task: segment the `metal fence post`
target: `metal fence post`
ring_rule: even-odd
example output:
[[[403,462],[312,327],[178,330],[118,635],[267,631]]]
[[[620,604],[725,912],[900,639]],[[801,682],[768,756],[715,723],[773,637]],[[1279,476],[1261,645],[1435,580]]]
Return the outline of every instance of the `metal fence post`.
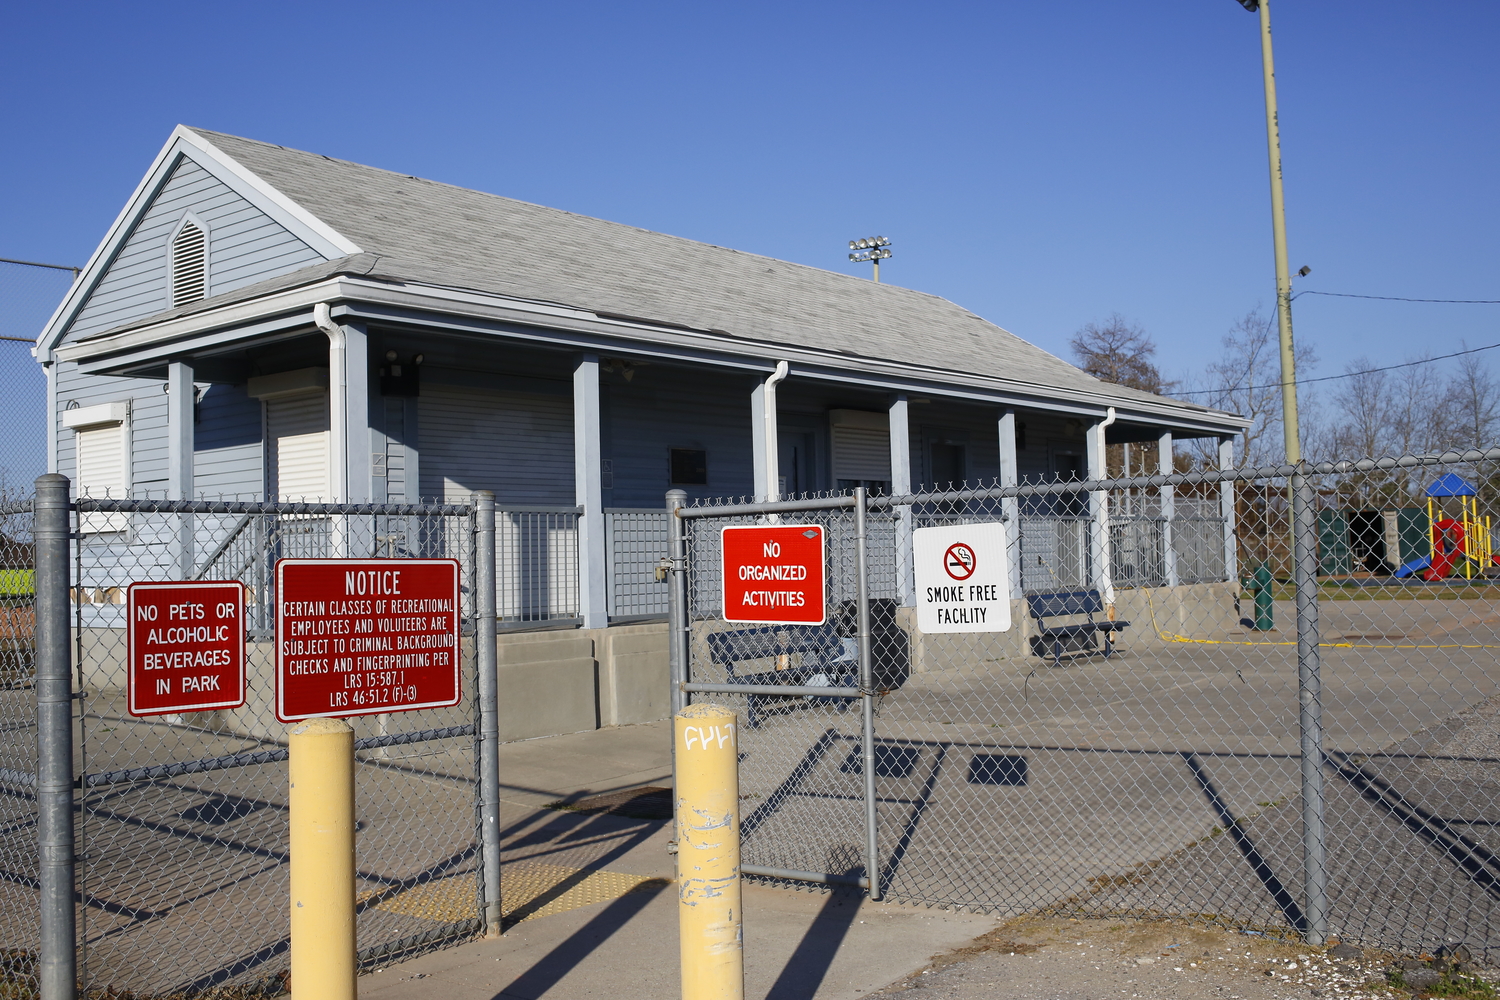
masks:
[[[487,937],[498,937],[502,932],[499,802],[497,638],[495,543],[496,518],[494,493],[480,490],[474,497],[476,518],[475,615],[475,635],[480,711],[479,751],[481,830],[483,858],[483,919]]]
[[[35,507],[36,671],[38,742],[37,786],[41,940],[39,972],[41,997],[45,1000],[71,1000],[76,996],[75,905],[72,696],[69,610],[69,544],[70,538],[69,479],[56,473],[37,478]]]
[[[1299,471],[1290,478],[1293,495],[1294,572],[1296,592],[1296,611],[1305,905],[1305,938],[1310,944],[1323,945],[1327,932],[1326,846],[1324,824],[1319,633],[1317,525],[1313,488],[1306,475]]]
[[[855,540],[857,591],[857,613],[859,684],[861,694],[862,722],[863,778],[865,805],[866,845],[866,872],[871,900],[881,900],[881,893],[878,847],[875,777],[876,760],[873,719],[874,685],[872,663],[872,641],[867,564],[867,489],[858,486],[855,491]]]
[[[688,658],[691,626],[688,613],[687,594],[686,552],[683,520],[676,514],[686,501],[686,491],[675,489],[665,493],[668,518],[670,568],[668,578],[669,587],[668,622],[670,701],[673,718],[687,705],[690,699],[683,686],[688,681]]]

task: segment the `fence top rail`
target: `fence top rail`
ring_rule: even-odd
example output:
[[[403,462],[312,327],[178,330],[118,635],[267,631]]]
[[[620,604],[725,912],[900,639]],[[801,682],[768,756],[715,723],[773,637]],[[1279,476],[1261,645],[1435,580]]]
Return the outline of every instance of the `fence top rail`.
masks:
[[[28,498],[23,500],[0,503],[0,516],[34,513],[34,498]]]
[[[468,504],[293,503],[285,502],[186,500],[138,500],[77,497],[72,507],[80,512],[191,514],[241,514],[340,515],[437,516],[452,517],[467,516],[473,513],[474,507]]]
[[[584,508],[580,506],[560,506],[531,505],[525,506],[497,505],[495,509],[497,515],[506,514],[584,514]]]
[[[868,506],[873,510],[934,503],[1087,493],[1140,488],[1286,479],[1296,476],[1342,475],[1459,464],[1500,461],[1500,447],[1399,457],[1219,470],[1204,470],[1163,475],[986,487],[940,492],[869,497]],[[853,495],[770,502],[730,503],[677,509],[678,516],[684,519],[849,508],[855,504]]]
[[[604,507],[603,512],[607,514],[646,514],[662,516],[667,513],[664,507],[650,507],[646,508],[634,507]]]

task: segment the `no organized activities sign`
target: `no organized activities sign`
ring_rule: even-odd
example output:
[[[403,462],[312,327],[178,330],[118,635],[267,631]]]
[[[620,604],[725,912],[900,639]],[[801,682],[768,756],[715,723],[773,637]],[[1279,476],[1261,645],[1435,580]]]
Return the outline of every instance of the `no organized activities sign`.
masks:
[[[994,523],[924,528],[913,531],[914,566],[918,629],[925,634],[969,632],[1004,632],[1011,628],[1008,556],[1004,523]]]

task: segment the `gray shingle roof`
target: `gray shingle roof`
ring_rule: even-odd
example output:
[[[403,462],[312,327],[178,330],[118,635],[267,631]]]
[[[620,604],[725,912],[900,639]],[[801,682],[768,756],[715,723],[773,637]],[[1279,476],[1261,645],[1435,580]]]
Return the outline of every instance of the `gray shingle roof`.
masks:
[[[1161,405],[1162,397],[1100,382],[1059,358],[939,296],[676,237],[225,134],[193,130],[379,260],[375,270],[404,280],[463,288],[729,334],[739,337],[985,375]],[[1213,411],[1174,400],[1172,405],[1201,415]]]

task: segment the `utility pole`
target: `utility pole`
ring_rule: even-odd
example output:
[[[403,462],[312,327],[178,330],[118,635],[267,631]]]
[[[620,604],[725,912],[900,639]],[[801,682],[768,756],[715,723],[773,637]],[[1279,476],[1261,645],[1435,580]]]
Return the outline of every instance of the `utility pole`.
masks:
[[[1298,464],[1301,458],[1291,304],[1291,278],[1287,255],[1282,165],[1270,19],[1267,0],[1238,0],[1248,11],[1258,12],[1260,24],[1270,179],[1277,299],[1284,440],[1287,464]]]
[[[879,272],[880,260],[889,258],[893,255],[890,249],[891,241],[883,236],[849,241],[849,259],[854,262],[862,262],[869,261],[873,263],[873,279],[875,283],[879,283]]]

